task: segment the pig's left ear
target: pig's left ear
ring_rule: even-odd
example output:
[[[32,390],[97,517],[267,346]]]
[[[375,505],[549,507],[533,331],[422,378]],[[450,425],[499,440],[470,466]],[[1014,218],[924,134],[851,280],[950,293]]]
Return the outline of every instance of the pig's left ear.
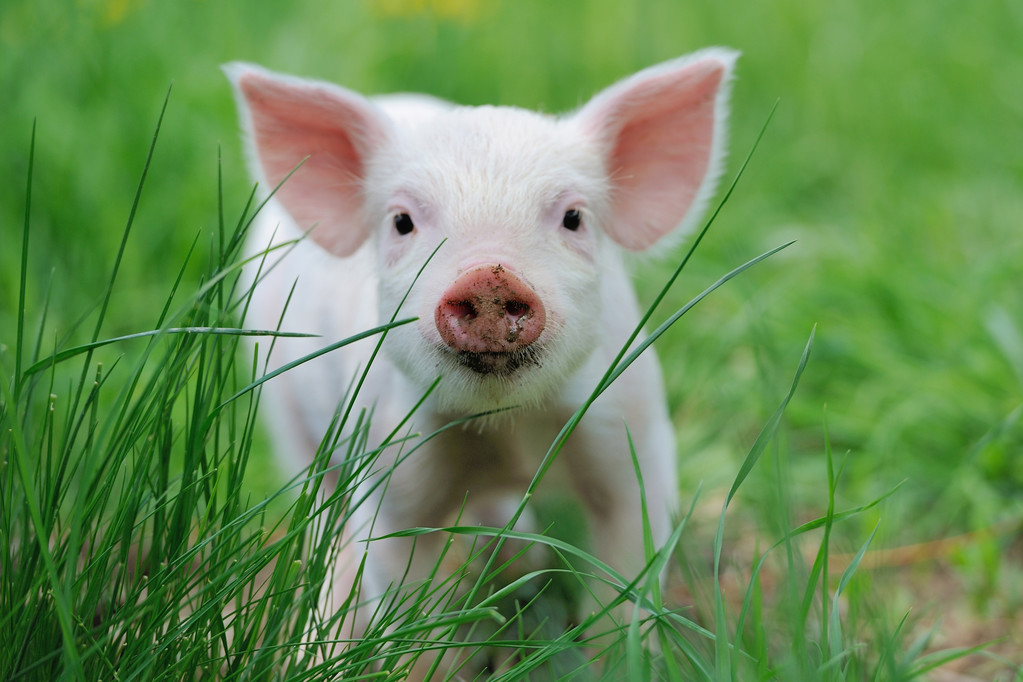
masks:
[[[644,250],[681,225],[687,227],[698,218],[704,204],[714,190],[723,155],[729,82],[738,52],[715,48],[646,69],[610,87],[597,95],[574,116],[574,122],[603,148],[606,166],[611,184],[611,215],[606,227],[609,234],[616,242],[631,250]]]

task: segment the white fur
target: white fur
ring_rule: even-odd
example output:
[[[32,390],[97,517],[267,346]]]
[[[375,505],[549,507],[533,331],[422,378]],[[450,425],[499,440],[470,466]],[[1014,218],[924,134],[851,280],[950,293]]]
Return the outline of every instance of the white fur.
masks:
[[[277,366],[389,319],[429,254],[444,240],[398,317],[418,316],[418,321],[391,331],[357,403],[372,410],[371,447],[396,427],[435,378],[442,376],[438,389],[413,416],[414,430],[427,434],[456,418],[487,410],[514,408],[474,427],[448,430],[395,468],[385,494],[374,494],[347,531],[357,540],[380,535],[410,527],[444,525],[466,500],[471,522],[503,525],[559,429],[596,385],[640,318],[619,245],[607,235],[620,191],[608,163],[616,122],[605,120],[616,101],[659,77],[710,63],[723,74],[716,90],[708,164],[690,208],[656,233],[667,240],[676,224],[691,225],[713,191],[723,153],[728,81],[736,54],[719,48],[651,68],[605,90],[575,115],[558,118],[512,108],[455,106],[423,95],[391,95],[370,101],[337,86],[276,75],[254,66],[237,64],[225,68],[235,86],[255,176],[267,187],[277,183],[263,164],[266,136],[256,130],[244,79],[294,88],[297,97],[314,96],[353,105],[369,124],[365,136],[354,138],[366,163],[357,179],[359,203],[351,216],[326,216],[365,232],[353,253],[342,260],[326,252],[332,236],[315,232],[282,258],[279,250],[268,256],[247,323],[258,328],[276,328],[287,292],[296,285],[282,329],[320,334],[320,339],[279,339],[269,364]],[[575,491],[588,517],[597,555],[627,575],[635,575],[643,565],[640,499],[626,437],[627,425],[639,455],[655,539],[665,540],[678,499],[674,438],[655,355],[648,351],[595,403],[561,454],[540,492]],[[493,262],[514,271],[542,299],[548,320],[537,344],[541,362],[510,376],[479,375],[455,362],[434,325],[434,309],[446,288],[466,269]],[[265,386],[264,403],[278,451],[286,461],[307,465],[355,371],[366,366],[375,338],[291,370]],[[362,595],[373,599],[402,577],[411,543],[394,539],[370,543]],[[300,237],[311,225],[297,225],[276,199],[260,216],[249,239],[248,254],[259,254],[271,244]],[[441,537],[420,538],[410,578],[423,578],[435,560]],[[392,227],[394,213],[410,213],[417,232],[403,238]],[[329,599],[336,606],[348,596],[350,573],[341,571]],[[583,210],[583,228],[573,233],[560,226],[569,207]],[[393,463],[399,448],[391,447],[380,462]]]

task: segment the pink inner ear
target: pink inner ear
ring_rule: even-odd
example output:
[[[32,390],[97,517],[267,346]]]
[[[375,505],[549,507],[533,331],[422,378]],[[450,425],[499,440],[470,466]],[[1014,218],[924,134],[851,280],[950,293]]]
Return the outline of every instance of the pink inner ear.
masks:
[[[638,78],[633,85],[626,81],[618,92],[612,91],[607,99],[598,103],[597,124],[611,144],[607,162],[613,189],[613,216],[608,228],[610,234],[620,245],[633,250],[645,250],[680,225],[699,198],[714,164],[717,96],[726,72],[726,65],[715,59],[704,59],[677,69]]]
[[[368,104],[357,97],[306,84],[297,84],[250,72],[240,77],[239,86],[251,113],[253,143],[257,157],[267,181],[273,188],[288,178],[275,195],[303,231],[315,225],[309,237],[335,255],[346,256],[358,249],[369,233],[362,219],[364,174],[367,151],[382,140],[383,132]]]

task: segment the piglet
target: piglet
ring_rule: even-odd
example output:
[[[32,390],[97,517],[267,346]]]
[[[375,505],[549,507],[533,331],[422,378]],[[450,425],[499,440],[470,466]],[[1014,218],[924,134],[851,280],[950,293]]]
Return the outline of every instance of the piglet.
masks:
[[[387,447],[374,468],[391,476],[386,487],[365,480],[355,498],[371,490],[344,531],[353,542],[340,560],[324,607],[337,608],[351,591],[354,567],[366,551],[356,635],[388,588],[430,575],[445,539],[436,533],[418,538],[410,564],[411,540],[367,540],[412,527],[444,527],[459,513],[461,525],[505,526],[553,439],[594,388],[638,322],[639,313],[623,254],[660,248],[695,222],[717,183],[723,153],[729,82],[737,54],[725,49],[709,49],[638,72],[599,93],[572,115],[552,116],[509,107],[461,107],[423,95],[393,95],[370,98],[331,84],[281,75],[241,62],[224,67],[235,90],[252,171],[264,191],[284,182],[258,218],[247,244],[250,256],[306,234],[293,249],[276,249],[247,266],[255,288],[247,323],[262,328],[281,329],[318,334],[316,339],[278,339],[269,360],[274,367],[389,320],[408,291],[400,316],[418,320],[390,331],[356,400],[371,413],[370,448],[381,442],[402,422],[438,376],[441,381],[411,417],[414,430],[425,434],[472,414],[491,413],[466,425],[444,430],[405,459],[408,445]],[[588,520],[594,553],[626,576],[636,576],[644,565],[641,499],[627,435],[631,434],[645,485],[646,503],[655,540],[665,541],[678,500],[675,441],[656,357],[648,350],[596,401],[567,442],[536,494],[572,492]],[[355,374],[368,364],[376,339],[368,339],[288,371],[266,385],[262,402],[281,458],[308,466]],[[527,511],[517,527],[535,531]]]

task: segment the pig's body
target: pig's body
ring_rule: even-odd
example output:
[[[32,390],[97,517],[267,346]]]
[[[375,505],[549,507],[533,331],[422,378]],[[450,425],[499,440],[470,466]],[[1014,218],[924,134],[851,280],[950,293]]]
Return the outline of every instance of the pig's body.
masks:
[[[508,410],[466,426],[446,430],[395,467],[386,488],[360,507],[347,533],[358,540],[407,528],[448,524],[465,505],[461,524],[505,525],[557,433],[597,385],[640,318],[621,250],[645,250],[694,218],[713,187],[721,154],[727,83],[734,54],[716,49],[639,73],[602,93],[576,115],[562,119],[509,108],[463,108],[420,96],[389,96],[370,101],[334,86],[281,77],[244,64],[230,68],[251,142],[256,176],[271,188],[306,158],[259,219],[249,241],[250,255],[313,230],[285,257],[270,253],[246,323],[257,328],[274,328],[295,285],[281,329],[319,334],[317,339],[278,339],[270,364],[272,368],[388,320],[433,249],[443,242],[397,317],[417,316],[419,321],[391,330],[356,403],[372,411],[370,448],[401,423],[437,376],[441,383],[410,421],[415,431],[428,434],[456,419],[488,410]],[[574,492],[587,514],[596,554],[630,578],[644,567],[641,502],[627,435],[631,435],[645,483],[647,505],[655,540],[665,540],[678,499],[674,439],[655,356],[647,351],[597,400],[570,438],[538,492]],[[288,462],[308,465],[355,373],[369,362],[374,337],[289,371],[265,386],[264,401],[280,455]],[[411,542],[389,539],[369,543],[362,597],[378,596],[404,576]],[[434,565],[442,538],[434,535],[418,539],[410,579],[425,578]],[[339,570],[331,600],[340,605],[351,590],[351,571]],[[396,445],[385,450],[379,465],[391,464],[403,451]],[[496,313],[482,307],[493,293]]]
[[[461,522],[503,527],[508,508],[514,509],[559,431],[593,390],[639,320],[637,304],[619,254],[612,251],[600,285],[600,299],[608,303],[593,334],[594,347],[578,369],[538,405],[517,408],[466,427],[446,431],[393,471],[385,505],[364,504],[356,515],[365,525],[377,514],[374,536],[409,527],[447,525],[465,500],[476,515]],[[663,539],[677,494],[674,437],[666,410],[661,377],[654,354],[648,350],[598,399],[562,452],[537,493],[574,491],[592,507],[597,554],[625,573],[642,565],[642,550],[636,479],[625,433],[627,424],[642,462],[648,503],[656,536]],[[281,330],[316,334],[319,338],[278,340],[270,366],[279,366],[378,324],[375,264],[371,248],[363,248],[338,267],[335,258],[305,239],[267,274],[255,290],[247,324],[258,329],[276,328],[287,295],[295,288]],[[290,469],[308,465],[356,371],[368,365],[376,336],[288,371],[265,387],[263,401],[279,455]],[[425,389],[409,380],[385,354],[377,357],[356,404],[373,410],[370,444],[380,443],[408,414]],[[257,221],[249,243],[254,256],[272,242],[279,244],[302,236],[285,214],[273,206]],[[382,590],[406,564],[398,547],[385,557],[382,542],[376,542],[368,556],[370,569],[363,580]],[[414,430],[426,435],[454,420],[489,408],[485,405],[471,412],[443,410],[432,399],[414,414]],[[341,583],[334,598],[341,604],[350,586]],[[391,462],[398,448],[387,449],[380,464]],[[420,551],[426,569],[433,565],[431,553]],[[416,313],[403,308],[402,318]]]

